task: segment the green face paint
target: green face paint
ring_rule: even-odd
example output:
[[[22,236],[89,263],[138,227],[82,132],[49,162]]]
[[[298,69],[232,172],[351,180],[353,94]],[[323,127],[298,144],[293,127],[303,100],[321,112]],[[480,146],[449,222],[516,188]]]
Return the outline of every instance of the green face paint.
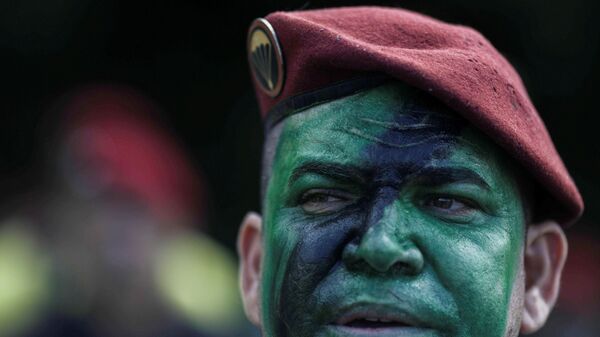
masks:
[[[414,90],[397,85],[387,85],[315,107],[285,119],[264,200],[264,252],[261,290],[263,331],[268,336],[449,336],[496,337],[517,335],[509,327],[516,325],[510,313],[518,305],[512,296],[514,285],[519,282],[524,238],[524,217],[522,203],[514,172],[501,152],[488,140],[455,116]]]

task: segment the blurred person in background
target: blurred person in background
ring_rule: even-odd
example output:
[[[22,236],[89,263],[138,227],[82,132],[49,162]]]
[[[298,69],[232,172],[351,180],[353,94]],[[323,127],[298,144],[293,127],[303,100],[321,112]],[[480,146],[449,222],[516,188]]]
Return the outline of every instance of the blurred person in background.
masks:
[[[43,182],[33,199],[23,198],[5,211],[7,225],[3,226],[4,235],[0,237],[0,266],[12,262],[25,271],[9,285],[0,269],[0,300],[21,288],[21,309],[9,301],[0,304],[0,327],[6,334],[32,336],[132,336],[231,336],[245,332],[237,292],[234,259],[225,249],[201,232],[209,229],[206,220],[206,185],[179,146],[158,122],[156,105],[131,88],[113,85],[94,85],[80,89],[62,99],[48,123],[56,126],[48,140],[45,165],[39,168],[43,173]],[[10,244],[19,246],[21,251],[10,253]],[[14,316],[27,318],[17,324]]]

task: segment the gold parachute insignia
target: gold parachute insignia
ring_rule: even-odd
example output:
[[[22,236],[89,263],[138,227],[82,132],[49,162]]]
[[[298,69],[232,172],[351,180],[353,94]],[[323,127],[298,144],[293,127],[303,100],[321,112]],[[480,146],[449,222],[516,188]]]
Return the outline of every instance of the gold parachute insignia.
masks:
[[[277,96],[281,91],[283,84],[283,60],[280,47],[277,41],[275,33],[271,25],[265,19],[259,18],[254,21],[250,29],[248,39],[248,55],[249,61],[254,78],[264,92],[271,97]]]

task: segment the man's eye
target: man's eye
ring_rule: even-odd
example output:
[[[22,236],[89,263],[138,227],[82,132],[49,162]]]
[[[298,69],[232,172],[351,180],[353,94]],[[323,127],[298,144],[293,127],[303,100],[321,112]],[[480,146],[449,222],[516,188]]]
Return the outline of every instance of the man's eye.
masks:
[[[306,212],[312,214],[320,214],[329,213],[341,210],[352,202],[352,197],[340,191],[320,190],[310,190],[302,195],[300,202],[302,209]]]
[[[430,209],[446,213],[462,213],[467,212],[475,208],[472,204],[466,201],[451,197],[441,196],[432,196],[434,197],[427,198],[424,203],[424,206]]]

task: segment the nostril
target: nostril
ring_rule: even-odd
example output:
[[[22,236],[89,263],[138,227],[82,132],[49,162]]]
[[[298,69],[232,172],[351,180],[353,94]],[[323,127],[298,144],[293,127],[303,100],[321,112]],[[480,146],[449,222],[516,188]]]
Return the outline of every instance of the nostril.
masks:
[[[398,262],[389,268],[391,273],[396,274],[410,275],[414,275],[418,274],[419,269],[417,269],[414,265],[404,262]]]

